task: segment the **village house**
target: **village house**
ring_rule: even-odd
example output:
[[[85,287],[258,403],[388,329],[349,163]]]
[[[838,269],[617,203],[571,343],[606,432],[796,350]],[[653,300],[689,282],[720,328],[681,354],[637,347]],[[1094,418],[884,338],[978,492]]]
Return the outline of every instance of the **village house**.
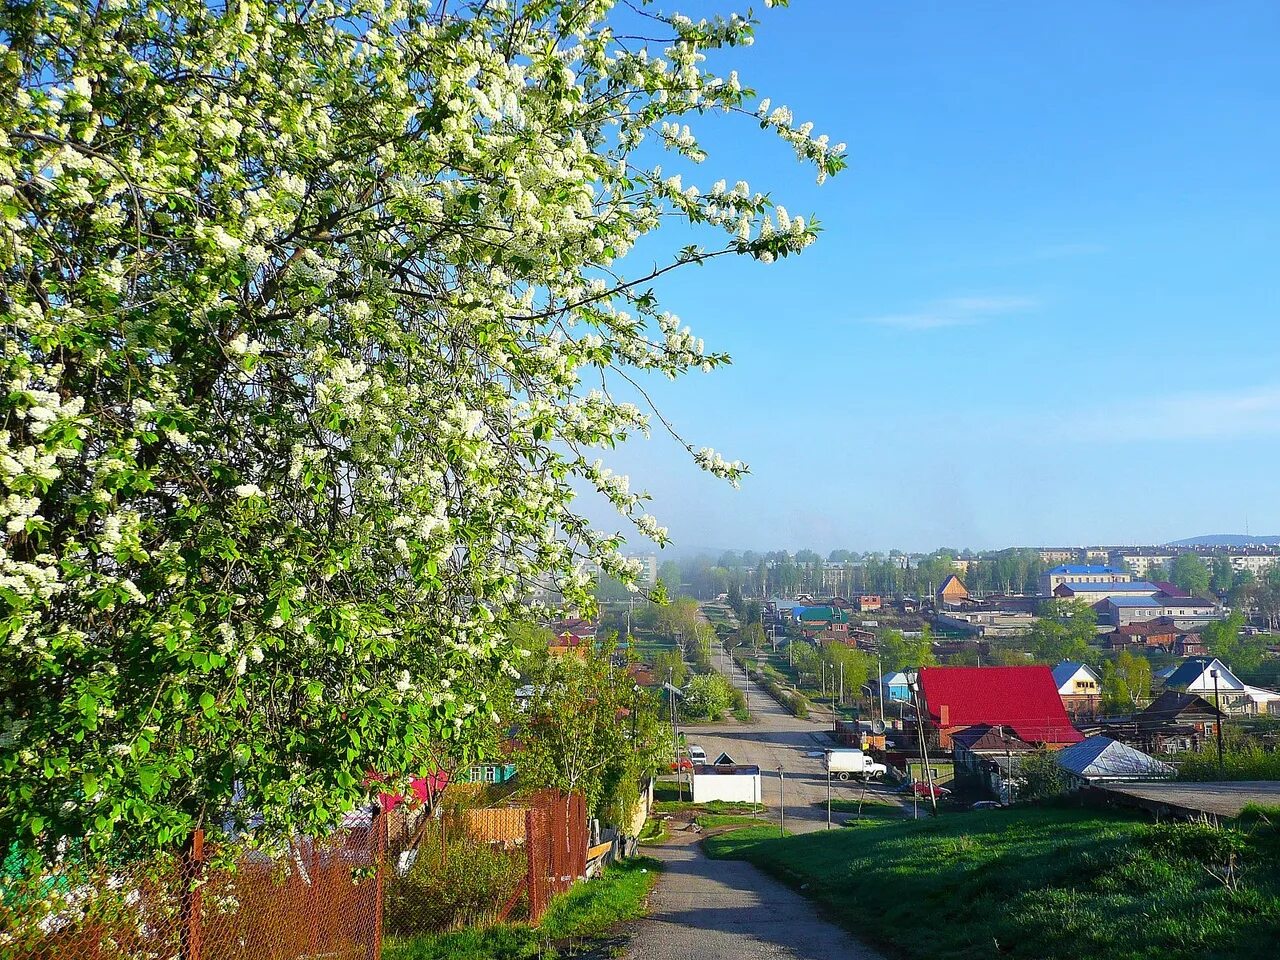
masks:
[[[979,724],[1007,727],[1016,736],[1026,742],[1055,749],[1084,739],[1071,724],[1048,666],[954,667],[923,667],[919,673],[919,684],[924,706],[924,719],[942,749],[950,749],[952,735],[959,730]]]
[[[834,623],[847,625],[850,621],[850,612],[831,605],[818,605],[814,606],[797,606],[792,609],[790,614],[793,622],[802,628],[823,629]]]
[[[1171,618],[1159,617],[1150,621],[1129,623],[1118,627],[1104,636],[1105,643],[1111,650],[1149,650],[1167,652],[1179,657],[1202,656],[1208,652],[1201,634],[1177,626]]]
[[[910,703],[912,699],[910,685],[915,682],[916,677],[915,673],[898,670],[885,675],[880,683],[882,698],[886,704],[895,702]]]
[[[1102,678],[1095,669],[1086,664],[1063,660],[1052,669],[1054,682],[1068,715],[1074,718],[1095,716],[1099,712],[1102,698]]]
[[[950,573],[943,581],[936,593],[937,604],[939,608],[946,608],[950,606],[957,605],[969,600],[970,596],[968,590],[958,576]]]
[[[962,632],[968,635],[983,638],[1016,637],[1025,635],[1034,625],[1036,618],[1032,613],[1023,611],[979,610],[977,611],[957,611],[937,614],[933,619],[934,625],[941,630]]]
[[[978,724],[955,731],[952,737],[953,754],[956,764],[976,770],[977,762],[983,758],[995,756],[1008,756],[1015,753],[1022,753],[1035,749],[1034,745],[1020,739],[1008,728],[1001,725]]]
[[[952,736],[953,755],[957,776],[974,782],[1004,803],[1012,802],[1013,794],[1012,785],[1019,777],[1021,756],[1036,748],[1014,735],[1007,727],[978,724],[955,732]]]
[[[861,613],[880,611],[883,606],[883,599],[880,595],[865,594],[854,597],[854,604],[856,609]]]
[[[553,641],[548,644],[548,654],[554,657],[559,657],[571,654],[583,657],[590,651],[594,638],[573,633],[569,631],[565,632],[556,636]]]
[[[1228,667],[1216,658],[1194,657],[1185,661],[1170,674],[1162,678],[1165,689],[1197,694],[1219,705],[1223,713],[1235,715],[1257,715],[1280,711],[1280,692],[1246,684],[1234,675]]]
[[[1199,750],[1213,738],[1215,726],[1220,716],[1211,703],[1199,695],[1167,689],[1136,716],[1131,735],[1126,737],[1149,753],[1170,753]]]

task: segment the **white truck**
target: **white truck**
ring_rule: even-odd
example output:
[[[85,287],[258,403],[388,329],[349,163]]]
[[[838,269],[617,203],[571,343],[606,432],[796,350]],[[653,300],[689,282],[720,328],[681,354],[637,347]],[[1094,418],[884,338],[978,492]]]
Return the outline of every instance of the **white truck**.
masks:
[[[842,781],[848,781],[853,775],[865,780],[877,778],[887,773],[887,768],[884,764],[876,762],[859,749],[832,749],[825,752],[825,764],[827,772]]]

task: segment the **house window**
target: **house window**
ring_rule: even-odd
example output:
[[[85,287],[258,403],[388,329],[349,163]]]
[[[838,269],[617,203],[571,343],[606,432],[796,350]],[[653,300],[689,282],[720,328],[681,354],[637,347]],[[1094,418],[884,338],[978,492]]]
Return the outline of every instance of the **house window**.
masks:
[[[493,783],[497,782],[497,768],[494,766],[486,766],[484,769],[484,778],[486,783]]]

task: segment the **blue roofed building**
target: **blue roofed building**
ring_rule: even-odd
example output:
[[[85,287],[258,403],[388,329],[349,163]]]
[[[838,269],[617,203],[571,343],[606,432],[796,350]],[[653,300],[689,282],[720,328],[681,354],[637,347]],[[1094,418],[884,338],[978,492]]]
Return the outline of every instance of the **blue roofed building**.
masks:
[[[1041,595],[1046,596],[1054,595],[1058,585],[1068,582],[1083,584],[1110,584],[1130,582],[1132,578],[1129,572],[1120,568],[1107,565],[1075,564],[1061,564],[1046,571],[1040,578],[1039,586]]]

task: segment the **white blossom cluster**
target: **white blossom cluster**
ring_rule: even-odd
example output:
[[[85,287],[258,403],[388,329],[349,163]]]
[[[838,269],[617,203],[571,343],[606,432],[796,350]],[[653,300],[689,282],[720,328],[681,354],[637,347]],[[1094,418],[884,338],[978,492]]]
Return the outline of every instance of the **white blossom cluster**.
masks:
[[[0,6],[0,78],[15,95],[0,99],[0,406],[0,600],[5,749],[0,764],[14,795],[39,798],[1,814],[40,842],[74,834],[102,844],[129,829],[160,845],[191,828],[191,793],[215,798],[232,768],[251,808],[289,828],[320,829],[365,795],[367,770],[406,775],[448,758],[461,762],[493,725],[493,684],[511,681],[509,625],[551,606],[589,609],[596,568],[633,583],[639,569],[621,554],[623,536],[594,529],[575,508],[576,484],[595,488],[643,535],[663,544],[669,536],[629,480],[603,463],[604,452],[661,417],[628,389],[637,370],[675,377],[727,363],[653,296],[649,281],[667,269],[733,254],[769,261],[812,244],[818,226],[742,183],[697,187],[687,169],[662,170],[651,150],[687,167],[706,158],[690,121],[712,109],[751,116],[740,77],[707,70],[708,51],[752,42],[751,17],[654,15],[666,41],[620,42],[608,0],[557,3],[482,0],[238,0],[113,0],[90,9],[66,0],[33,0],[18,10]],[[843,167],[843,149],[763,104],[759,119],[824,176]],[[706,235],[656,268],[627,255],[673,218]],[[736,484],[748,468],[682,440],[697,465]]]

